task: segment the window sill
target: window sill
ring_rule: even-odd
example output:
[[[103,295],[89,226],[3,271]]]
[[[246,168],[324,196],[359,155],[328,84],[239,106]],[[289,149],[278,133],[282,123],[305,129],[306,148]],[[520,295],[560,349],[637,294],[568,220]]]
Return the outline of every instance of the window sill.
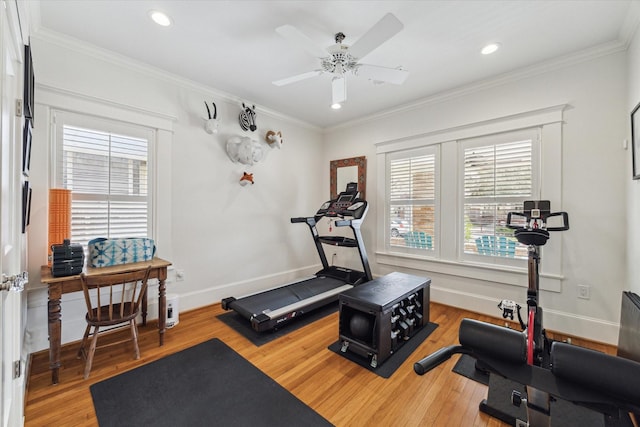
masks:
[[[381,264],[412,269],[465,278],[527,288],[528,284],[527,269],[506,266],[465,261],[456,261],[439,259],[401,253],[376,251],[376,261]],[[552,274],[540,272],[540,290],[560,293],[563,276],[558,274]]]

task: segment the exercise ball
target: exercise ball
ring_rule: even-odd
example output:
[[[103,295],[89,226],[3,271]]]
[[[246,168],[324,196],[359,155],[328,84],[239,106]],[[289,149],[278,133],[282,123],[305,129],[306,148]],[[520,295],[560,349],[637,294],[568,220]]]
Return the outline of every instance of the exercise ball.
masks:
[[[351,317],[349,323],[349,327],[352,337],[362,340],[367,340],[371,333],[371,321],[370,317],[358,313],[354,313]]]

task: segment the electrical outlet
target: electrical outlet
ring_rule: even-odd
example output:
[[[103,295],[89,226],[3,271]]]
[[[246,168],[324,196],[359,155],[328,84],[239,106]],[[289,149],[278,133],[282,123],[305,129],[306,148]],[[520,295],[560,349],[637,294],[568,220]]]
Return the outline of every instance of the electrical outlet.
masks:
[[[185,275],[184,270],[176,270],[176,281],[184,281],[185,277]]]
[[[578,285],[577,288],[578,294],[578,298],[585,299],[590,299],[590,286],[586,285]]]

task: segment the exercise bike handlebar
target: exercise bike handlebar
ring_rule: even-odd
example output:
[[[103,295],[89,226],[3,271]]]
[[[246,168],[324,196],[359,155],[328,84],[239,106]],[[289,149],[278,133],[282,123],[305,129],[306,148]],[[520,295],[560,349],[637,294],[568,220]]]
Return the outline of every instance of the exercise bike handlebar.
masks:
[[[569,230],[569,220],[567,212],[555,212],[551,213],[542,214],[539,219],[542,220],[545,225],[543,228],[548,231],[564,231]],[[516,225],[511,222],[513,216],[524,217],[527,223],[532,219],[538,219],[538,218],[532,218],[531,213],[523,212],[508,212],[506,226],[507,228],[516,230],[519,229],[527,229],[531,227],[526,226]],[[562,225],[554,227],[546,227],[546,221],[549,217],[557,217],[562,216]]]

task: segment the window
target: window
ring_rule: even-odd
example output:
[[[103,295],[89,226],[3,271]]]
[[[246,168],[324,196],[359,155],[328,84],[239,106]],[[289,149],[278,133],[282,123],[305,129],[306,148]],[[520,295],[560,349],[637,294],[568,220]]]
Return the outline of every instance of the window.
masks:
[[[433,251],[435,247],[436,158],[436,150],[431,148],[394,153],[388,156],[388,163],[389,189],[387,193],[389,210],[388,215],[388,246],[398,248],[408,248],[419,251]]]
[[[511,229],[506,227],[507,214],[511,211],[520,211],[524,201],[533,199],[538,192],[536,186],[534,145],[537,145],[538,134],[536,130],[509,133],[462,141],[463,169],[462,167],[464,230],[463,248],[465,254],[475,254],[487,257],[527,258],[526,247],[518,244]]]
[[[55,116],[56,122],[56,148],[55,187],[72,190],[72,241],[86,246],[89,240],[98,237],[116,238],[129,237],[149,237],[151,233],[150,150],[153,132],[148,129],[85,117],[75,114],[58,112]]]

